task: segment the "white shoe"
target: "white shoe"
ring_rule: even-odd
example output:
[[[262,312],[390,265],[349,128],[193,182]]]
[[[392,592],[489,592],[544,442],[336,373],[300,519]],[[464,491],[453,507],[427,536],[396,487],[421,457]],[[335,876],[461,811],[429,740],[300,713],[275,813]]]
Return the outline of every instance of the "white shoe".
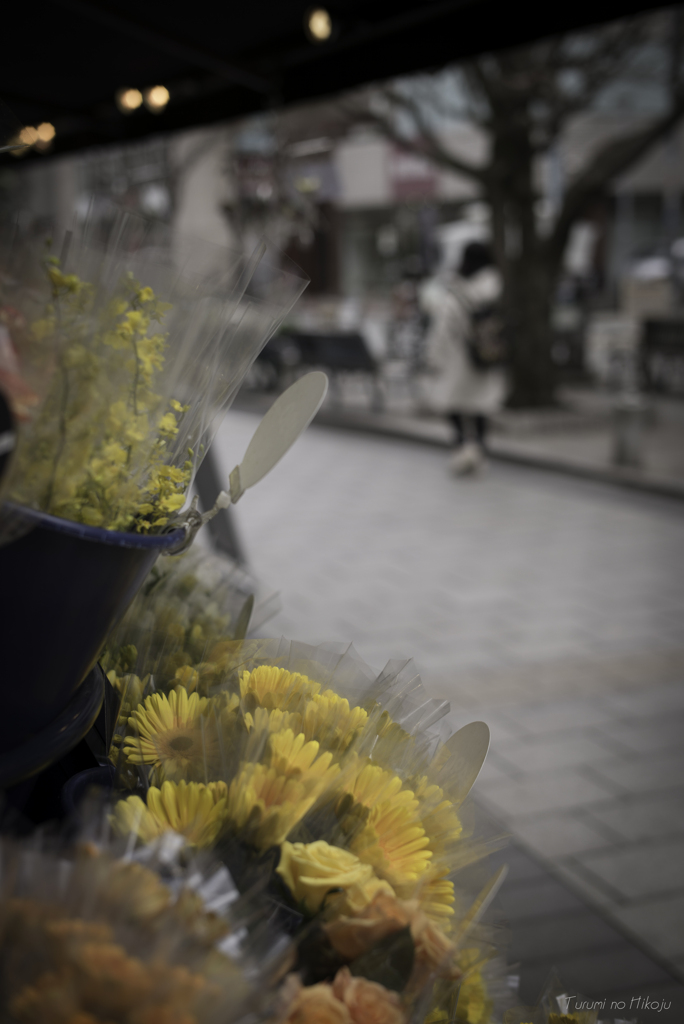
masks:
[[[472,443],[467,443],[459,447],[452,456],[449,465],[450,472],[458,476],[472,475],[478,472],[481,468],[484,462],[482,451],[479,445]]]

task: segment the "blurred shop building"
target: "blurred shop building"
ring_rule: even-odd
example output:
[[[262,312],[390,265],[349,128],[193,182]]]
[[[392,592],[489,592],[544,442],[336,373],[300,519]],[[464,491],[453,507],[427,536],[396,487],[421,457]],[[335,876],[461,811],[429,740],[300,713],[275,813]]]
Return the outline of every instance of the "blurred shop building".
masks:
[[[249,247],[264,232],[307,272],[312,282],[296,313],[303,327],[363,329],[376,358],[387,355],[396,318],[415,316],[406,286],[447,265],[455,267],[466,240],[488,236],[488,215],[471,180],[436,166],[419,152],[399,145],[355,119],[340,101],[333,100],[237,123],[154,137],[144,142],[27,164],[20,177],[23,203],[48,216],[107,217],[113,201],[150,216],[177,233],[199,235],[222,244]],[[586,366],[596,375],[606,377],[615,347],[633,349],[644,319],[680,317],[684,278],[684,127],[678,128],[590,205],[570,236],[554,319],[556,338],[554,357],[559,365]],[[552,218],[565,188],[594,146],[635,127],[635,113],[593,111],[580,114],[557,150],[547,154],[538,166],[539,218]],[[469,162],[480,162],[486,154],[487,138],[473,122],[452,122],[441,130],[447,146]]]

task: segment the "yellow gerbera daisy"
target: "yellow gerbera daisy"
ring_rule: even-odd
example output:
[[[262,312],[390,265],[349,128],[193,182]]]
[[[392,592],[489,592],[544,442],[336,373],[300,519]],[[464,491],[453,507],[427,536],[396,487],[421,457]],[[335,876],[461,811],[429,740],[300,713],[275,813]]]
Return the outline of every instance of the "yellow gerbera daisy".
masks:
[[[444,929],[449,920],[454,914],[454,883],[443,875],[435,875],[424,882],[417,894],[421,908],[428,917],[440,925]]]
[[[263,708],[257,707],[252,715],[249,711],[244,716],[244,722],[248,733],[276,733],[289,728],[296,733],[302,732],[302,715],[296,712],[287,712],[276,708],[270,711]]]
[[[227,816],[237,831],[245,829],[251,833],[250,838],[258,847],[265,849],[283,842],[312,806],[324,788],[328,779],[334,775],[337,767],[331,766],[324,777],[312,777],[290,778],[279,773],[275,768],[260,764],[246,764],[230,784],[227,804]]]
[[[402,790],[402,780],[392,772],[387,771],[376,765],[364,763],[360,770],[356,772],[343,783],[343,791],[348,793],[353,797],[354,801],[368,808],[372,808],[385,801],[395,801],[399,796]],[[411,802],[415,799],[410,791],[404,791],[409,796],[401,795],[402,800]]]
[[[405,798],[384,801],[372,808],[366,824],[352,840],[351,848],[361,860],[372,865],[377,875],[387,880],[401,898],[410,896],[417,880],[429,869],[432,853],[428,848],[429,840],[417,816],[418,803],[409,790],[399,795]]]
[[[185,689],[179,687],[168,695],[152,693],[127,721],[133,733],[125,738],[124,752],[129,761],[135,764],[149,764],[162,771],[163,775],[171,779],[205,776],[209,763],[214,761],[216,750],[216,725],[207,719],[203,723],[202,716],[208,711],[209,701],[195,693],[189,695]]]
[[[208,847],[213,845],[226,818],[227,786],[222,781],[207,784],[165,781],[161,788],[149,787],[146,804],[139,796],[131,796],[117,802],[111,821],[115,831],[123,836],[135,833],[147,844],[168,831],[173,830],[186,837],[191,844],[200,847]]]
[[[415,796],[419,800],[422,810],[421,816],[422,824],[430,840],[430,848],[436,854],[443,855],[446,849],[461,837],[463,828],[460,818],[451,800],[446,797],[442,788],[435,784],[430,784],[427,777],[421,777],[416,783],[414,788]]]
[[[302,733],[296,735],[290,728],[270,735],[268,743],[270,766],[282,775],[297,778],[305,776],[309,778],[323,778],[330,767],[333,755],[330,751],[319,755],[320,745],[315,741],[306,742],[306,736]]]
[[[293,710],[297,702],[304,696],[311,696],[318,693],[321,685],[306,676],[273,666],[263,665],[251,671],[242,671],[240,678],[240,691],[246,711],[254,711],[258,706],[269,709]]]
[[[368,712],[359,706],[350,707],[349,701],[341,697],[329,688],[321,694],[314,694],[307,703],[304,710],[302,728],[308,740],[319,740],[327,749],[344,751],[365,726],[368,720]]]

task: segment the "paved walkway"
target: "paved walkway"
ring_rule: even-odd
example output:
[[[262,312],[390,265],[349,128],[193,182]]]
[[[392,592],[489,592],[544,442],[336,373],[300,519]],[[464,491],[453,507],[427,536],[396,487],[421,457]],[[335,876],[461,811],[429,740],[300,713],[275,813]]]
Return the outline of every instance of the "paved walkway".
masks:
[[[257,575],[282,595],[283,611],[267,630],[314,643],[327,639],[352,640],[365,660],[380,668],[391,657],[413,656],[431,694],[451,699],[455,726],[482,717],[492,727],[492,748],[475,795],[532,851],[625,932],[639,936],[656,957],[684,976],[684,636],[684,519],[680,502],[541,471],[494,462],[483,479],[457,481],[447,476],[445,452],[437,447],[313,426],[267,480],[245,496],[236,510],[237,524]],[[241,457],[259,418],[247,412],[230,412],[216,442],[225,475]]]
[[[684,498],[684,401],[658,396],[649,398],[645,405],[640,431],[642,462],[638,467],[615,465],[613,459],[615,440],[615,399],[610,394],[587,390],[563,391],[560,396],[565,407],[555,410],[534,412],[505,410],[496,417],[488,443],[492,456],[498,460],[535,467],[559,470],[570,474],[647,491]],[[351,380],[333,394],[324,407],[319,419],[330,425],[373,432],[448,447],[452,442],[452,431],[443,418],[429,415],[418,416],[406,395],[393,396],[383,412],[373,412],[363,382]],[[254,395],[246,401],[265,401],[265,396]]]

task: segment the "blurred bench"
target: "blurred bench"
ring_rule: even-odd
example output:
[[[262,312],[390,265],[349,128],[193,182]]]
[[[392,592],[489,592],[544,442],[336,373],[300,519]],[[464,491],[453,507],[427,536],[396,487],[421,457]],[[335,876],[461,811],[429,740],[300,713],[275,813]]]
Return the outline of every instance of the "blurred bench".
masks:
[[[643,330],[641,344],[641,358],[645,385],[648,391],[656,391],[684,397],[684,319],[661,319],[646,319],[643,324]]]
[[[328,373],[333,393],[341,375],[361,373],[368,375],[373,386],[372,401],[374,407],[382,406],[382,398],[378,382],[378,363],[371,354],[362,335],[357,332],[336,332],[316,333],[288,331],[274,336],[267,344],[258,358],[261,367],[270,371],[271,387],[281,389],[289,383],[293,375],[313,369],[321,369]]]

